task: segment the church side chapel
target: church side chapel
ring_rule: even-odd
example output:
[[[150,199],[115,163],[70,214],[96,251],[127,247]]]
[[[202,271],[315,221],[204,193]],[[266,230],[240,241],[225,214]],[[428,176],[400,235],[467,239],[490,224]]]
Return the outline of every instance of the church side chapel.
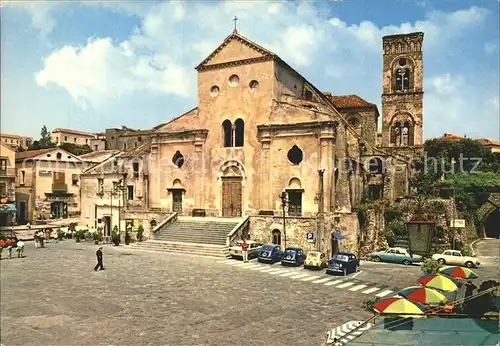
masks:
[[[317,249],[330,255],[339,249],[339,237],[342,250],[357,250],[359,227],[355,206],[362,200],[393,199],[407,193],[410,174],[409,159],[422,143],[422,33],[417,33],[384,37],[382,115],[382,133],[378,132],[379,112],[376,105],[356,95],[335,95],[321,91],[274,53],[241,35],[236,29],[205,59],[196,68],[198,75],[198,103],[197,107],[156,128],[151,137],[147,165],[148,189],[144,212],[163,213],[170,222],[158,226],[159,233],[172,228],[168,224],[183,222],[183,217],[195,217],[199,220],[217,218],[218,222],[233,221],[240,225],[231,242],[235,242],[243,236],[264,243],[273,242],[284,245],[282,193],[285,197],[286,233],[287,244],[302,247],[307,251]],[[316,234],[313,242],[307,239],[310,232]],[[177,213],[172,220],[166,216]]]

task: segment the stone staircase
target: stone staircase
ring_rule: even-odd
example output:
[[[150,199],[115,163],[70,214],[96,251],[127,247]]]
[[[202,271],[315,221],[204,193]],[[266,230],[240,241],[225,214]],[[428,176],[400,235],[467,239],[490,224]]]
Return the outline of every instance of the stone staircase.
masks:
[[[226,245],[226,239],[228,235],[233,229],[239,225],[242,220],[238,219],[207,218],[193,217],[184,217],[180,216],[174,221],[167,224],[160,230],[156,234],[155,239],[132,244],[133,248],[152,251],[159,251],[173,253],[179,253],[218,257],[226,257],[228,253],[228,249]]]

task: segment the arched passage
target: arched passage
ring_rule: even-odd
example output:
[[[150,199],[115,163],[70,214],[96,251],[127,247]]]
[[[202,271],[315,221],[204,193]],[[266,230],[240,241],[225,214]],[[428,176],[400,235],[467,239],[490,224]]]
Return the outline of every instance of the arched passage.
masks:
[[[486,217],[486,218],[483,224],[485,236],[489,238],[500,238],[500,210],[498,209],[493,211]]]

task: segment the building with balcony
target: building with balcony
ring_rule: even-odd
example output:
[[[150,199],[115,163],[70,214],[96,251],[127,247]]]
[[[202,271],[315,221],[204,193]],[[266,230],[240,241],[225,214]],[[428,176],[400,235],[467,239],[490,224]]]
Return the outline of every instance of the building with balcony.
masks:
[[[26,149],[31,146],[33,142],[33,138],[32,137],[24,136],[9,134],[2,133],[1,135],[0,133],[0,142],[7,145],[11,147],[15,150],[20,147]]]
[[[17,171],[16,197],[17,211],[17,223],[23,224],[33,220],[40,220],[52,218],[65,218],[78,215],[80,211],[80,198],[79,175],[90,163],[60,148],[42,149],[15,153],[15,163]]]
[[[15,182],[16,178],[15,157],[15,150],[10,146],[0,142],[0,226],[8,226],[15,223],[16,217]]]

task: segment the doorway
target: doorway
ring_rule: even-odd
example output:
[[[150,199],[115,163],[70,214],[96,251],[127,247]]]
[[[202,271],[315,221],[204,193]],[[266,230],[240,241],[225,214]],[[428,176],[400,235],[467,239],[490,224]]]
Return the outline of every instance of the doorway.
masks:
[[[242,181],[241,177],[222,177],[222,217],[241,217],[242,213]]]
[[[27,216],[26,201],[20,201],[19,204],[19,210],[17,216],[17,223],[21,225],[23,225],[27,223]]]
[[[105,232],[105,236],[111,236],[111,217],[109,216],[104,216]]]
[[[491,238],[499,238],[500,236],[500,210],[497,210],[490,213],[485,220],[483,225],[486,237]]]
[[[182,190],[172,190],[172,208],[173,212],[177,212],[178,213],[182,212],[183,192]]]

